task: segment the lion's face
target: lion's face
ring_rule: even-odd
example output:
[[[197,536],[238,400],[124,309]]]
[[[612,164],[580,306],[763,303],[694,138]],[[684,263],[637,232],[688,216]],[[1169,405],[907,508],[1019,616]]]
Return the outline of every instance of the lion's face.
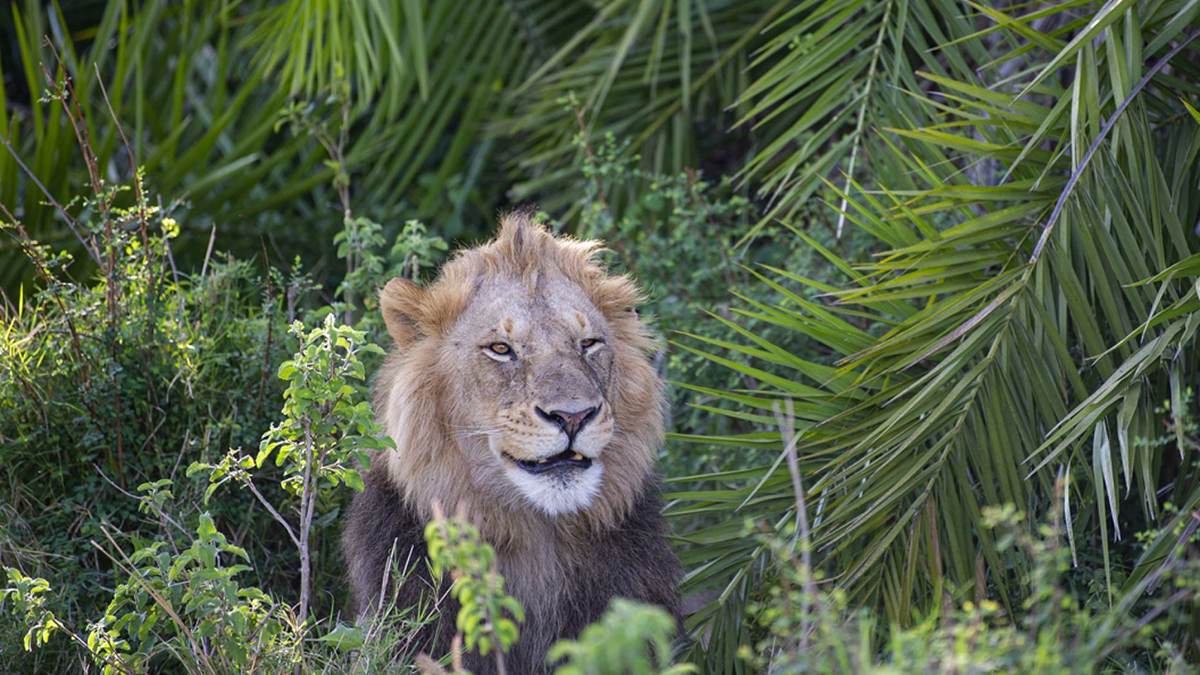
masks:
[[[495,471],[495,480],[509,481],[531,504],[549,514],[569,513],[588,506],[600,489],[607,449],[615,431],[613,408],[607,396],[614,369],[614,352],[609,343],[612,335],[606,320],[579,287],[560,277],[543,275],[533,287],[521,280],[498,278],[483,283],[444,342],[443,348],[457,352],[458,376],[452,379],[459,398],[471,402],[456,431],[461,435],[486,439],[486,444],[462,443],[464,451],[487,453],[470,459]]]
[[[426,510],[434,499],[448,508],[467,501],[474,512],[523,511],[553,518],[577,513],[593,525],[617,521],[648,479],[652,459],[662,439],[661,384],[645,352],[651,345],[633,308],[638,289],[629,278],[608,275],[592,260],[597,244],[556,237],[525,219],[510,215],[495,241],[459,253],[427,289],[401,279],[391,280],[381,295],[383,314],[395,343],[376,386],[376,411],[398,448],[386,457],[389,474],[413,506]],[[492,523],[512,523],[497,516]]]

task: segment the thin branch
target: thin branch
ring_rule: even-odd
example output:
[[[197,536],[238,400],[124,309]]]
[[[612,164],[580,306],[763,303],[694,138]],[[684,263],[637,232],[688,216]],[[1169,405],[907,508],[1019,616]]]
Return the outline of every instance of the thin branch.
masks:
[[[246,478],[245,483],[250,490],[268,511],[273,518],[283,526],[293,543],[299,548],[301,544],[294,531],[290,525],[258,490],[250,479]]]
[[[798,460],[797,445],[798,435],[795,430],[795,419],[792,399],[788,397],[786,415],[782,414],[778,401],[773,406],[773,411],[785,443],[785,455],[791,478],[795,501],[797,524],[797,532],[800,542],[800,549],[805,596],[803,600],[801,635],[801,650],[808,650],[810,612],[809,606],[814,603],[820,608],[820,602],[814,578],[811,555],[811,533],[807,515],[806,500]]]
[[[215,242],[216,223],[214,223],[210,233],[210,237],[202,266],[201,274],[199,278],[202,279],[205,277],[210,258],[212,253]]]
[[[610,223],[611,242],[618,253],[627,265],[632,266],[634,259],[625,248],[620,239],[615,218],[608,204],[603,187],[599,178],[594,176],[593,181],[596,187],[599,200],[601,205],[608,216]],[[580,129],[582,141],[591,166],[596,167],[596,158],[590,142],[590,137],[583,118],[584,114],[583,109],[575,105],[574,108]]]
[[[33,183],[37,186],[42,193],[63,217],[69,228],[83,246],[87,253],[98,266],[102,266],[99,254],[79,232],[76,227],[75,220],[53,196],[21,159],[5,137],[0,136],[0,142]]]
[[[99,466],[94,464],[93,467],[104,480],[124,495],[131,498],[147,504],[156,514],[166,522],[172,525],[186,535],[190,535],[190,532],[181,525],[174,519],[164,512],[160,507],[147,497],[131,493],[111,480],[100,468]]]
[[[138,164],[127,137],[112,106],[98,67],[98,63],[94,63],[98,84],[111,117],[116,128],[121,137],[129,158],[138,205],[139,220],[143,230],[143,236],[145,236],[146,215],[145,201],[140,178],[138,174]]]

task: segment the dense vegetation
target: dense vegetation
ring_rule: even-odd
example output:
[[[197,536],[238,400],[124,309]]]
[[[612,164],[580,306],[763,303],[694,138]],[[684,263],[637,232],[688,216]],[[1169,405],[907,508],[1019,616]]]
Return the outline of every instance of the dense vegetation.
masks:
[[[499,210],[532,201],[555,230],[606,240],[610,267],[635,273],[649,292],[645,312],[662,339],[654,363],[671,382],[671,434],[660,456],[691,615],[679,640],[658,610],[621,601],[577,640],[555,647],[563,672],[1190,672],[1200,661],[1200,350],[1200,3],[1184,0],[1020,2],[703,0],[148,2],[16,2],[0,20],[0,458],[1,670],[143,672],[457,670],[454,655],[419,655],[410,637],[439,607],[396,608],[361,626],[348,624],[336,541],[342,507],[360,485],[365,451],[389,445],[372,420],[367,392],[385,340],[374,293],[388,277],[429,278],[450,248],[486,237]],[[490,565],[493,553],[468,523],[450,515],[427,531],[437,569],[457,576],[462,647],[503,657],[524,618]]]

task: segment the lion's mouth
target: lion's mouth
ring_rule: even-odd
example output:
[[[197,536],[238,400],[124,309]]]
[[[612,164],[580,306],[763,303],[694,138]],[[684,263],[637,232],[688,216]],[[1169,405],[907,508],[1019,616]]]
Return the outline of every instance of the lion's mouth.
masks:
[[[557,469],[568,468],[589,469],[593,463],[591,459],[571,449],[567,449],[562,452],[552,456],[535,460],[519,460],[503,452],[505,458],[506,458],[528,473],[539,474]]]

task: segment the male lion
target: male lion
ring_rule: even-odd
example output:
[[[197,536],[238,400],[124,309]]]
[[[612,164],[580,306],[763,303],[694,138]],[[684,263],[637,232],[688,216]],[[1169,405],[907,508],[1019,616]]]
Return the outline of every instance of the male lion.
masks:
[[[629,277],[607,275],[593,260],[598,243],[557,238],[521,213],[506,216],[495,241],[456,254],[428,289],[394,278],[381,293],[381,307],[394,344],[375,385],[376,412],[398,449],[376,457],[362,492],[352,502],[342,543],[359,615],[376,609],[391,560],[410,569],[397,593],[401,606],[414,605],[433,590],[426,564],[423,531],[436,499],[449,514],[464,505],[486,541],[496,547],[499,570],[527,613],[519,642],[505,658],[510,673],[541,672],[548,646],[597,620],[615,595],[658,604],[679,618],[678,562],[664,535],[665,525],[651,463],[662,440],[662,385],[645,354],[651,344],[633,308],[639,292]],[[426,650],[446,654],[458,606],[443,606],[434,639],[422,636]],[[467,667],[475,673],[492,672],[492,659],[468,658]]]

